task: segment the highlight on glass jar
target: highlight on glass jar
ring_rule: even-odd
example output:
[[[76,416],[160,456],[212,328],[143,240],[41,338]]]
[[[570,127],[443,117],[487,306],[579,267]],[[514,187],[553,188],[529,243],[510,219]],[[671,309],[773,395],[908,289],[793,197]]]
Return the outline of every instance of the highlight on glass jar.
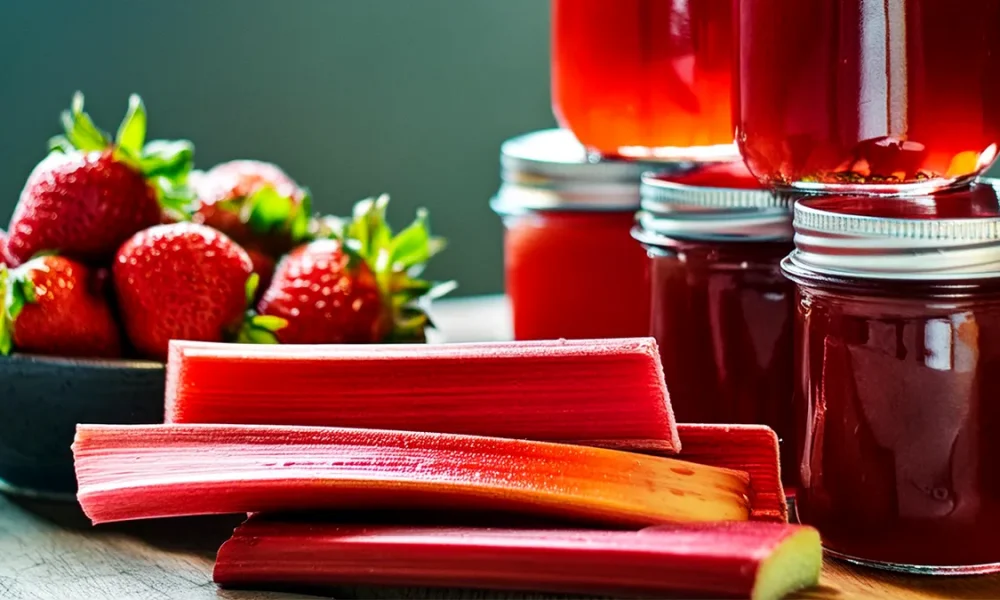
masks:
[[[749,169],[768,186],[834,193],[923,194],[968,183],[995,161],[1000,136],[1000,37],[995,33],[1000,19],[1000,3],[993,0],[912,0],[813,2],[798,0],[736,0],[739,35],[737,142]]]
[[[796,508],[800,521],[819,528],[828,553],[857,563],[891,570],[936,574],[968,574],[1000,571],[1000,545],[995,537],[1000,529],[1000,374],[1000,208],[995,181],[983,181],[973,188],[905,201],[875,197],[827,197],[801,201],[795,207],[796,250],[783,264],[784,272],[797,283],[796,340],[796,418],[802,450]]]
[[[732,53],[732,0],[701,0],[683,3],[661,0],[552,0],[552,45],[551,70],[553,108],[560,125],[571,130],[590,151],[606,156],[662,160],[730,160],[738,156],[734,141],[731,101]]]
[[[567,130],[546,130],[508,140],[501,148],[502,186],[490,205],[502,217],[505,226],[504,247],[506,290],[511,302],[515,338],[519,340],[568,338],[572,339],[647,336],[649,296],[645,253],[631,239],[630,232],[639,203],[640,176],[649,165],[631,162],[589,162],[585,151]]]
[[[780,262],[792,249],[791,213],[787,201],[764,190],[740,162],[730,162],[676,175],[647,175],[642,179],[642,210],[633,235],[648,252],[651,283],[651,334],[657,339],[674,413],[680,422],[767,424],[779,435],[782,465],[795,465],[792,411],[792,359],[794,287],[781,273]],[[796,486],[795,469],[783,469],[783,481],[791,491]]]

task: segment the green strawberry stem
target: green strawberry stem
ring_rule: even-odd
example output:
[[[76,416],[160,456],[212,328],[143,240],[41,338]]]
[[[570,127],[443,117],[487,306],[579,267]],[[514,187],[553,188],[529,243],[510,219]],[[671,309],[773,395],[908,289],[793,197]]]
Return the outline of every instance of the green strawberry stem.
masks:
[[[234,338],[237,343],[262,344],[279,344],[278,340],[275,334],[288,325],[287,320],[280,317],[265,315],[258,315],[252,308],[255,302],[256,293],[261,277],[256,273],[251,273],[246,283],[245,290],[245,300],[248,307],[245,318],[236,332]]]
[[[0,356],[7,356],[13,351],[13,334],[14,322],[25,305],[37,302],[37,297],[34,285],[27,279],[25,266],[11,272],[6,266],[0,264]]]
[[[70,110],[62,112],[62,121],[66,133],[50,140],[50,151],[67,153],[75,151],[86,152],[113,150],[115,158],[129,165],[144,175],[155,190],[162,207],[176,218],[185,219],[189,216],[195,200],[195,193],[187,186],[187,179],[193,167],[194,146],[187,140],[170,141],[156,140],[146,143],[147,117],[144,105],[140,97],[134,94],[130,96],[128,110],[114,139],[95,126],[89,115],[83,110],[84,100],[82,93],[78,92],[74,95]]]
[[[300,201],[292,197],[281,195],[277,189],[270,185],[265,185],[246,198],[240,205],[240,220],[248,225],[253,232],[261,234],[288,233],[295,244],[308,237],[311,212],[311,196],[308,190],[304,190]]]
[[[427,306],[431,300],[442,297],[456,288],[455,281],[431,282],[419,278],[428,260],[444,248],[444,240],[430,235],[427,210],[418,209],[416,219],[408,226],[395,235],[385,218],[390,196],[384,194],[378,197],[362,200],[355,205],[352,220],[341,223],[340,232],[331,231],[333,237],[340,239],[346,251],[366,262],[375,273],[382,296],[394,324],[387,341],[396,342],[425,342],[425,329],[433,326],[426,312]],[[324,223],[335,228],[337,220],[325,218]]]

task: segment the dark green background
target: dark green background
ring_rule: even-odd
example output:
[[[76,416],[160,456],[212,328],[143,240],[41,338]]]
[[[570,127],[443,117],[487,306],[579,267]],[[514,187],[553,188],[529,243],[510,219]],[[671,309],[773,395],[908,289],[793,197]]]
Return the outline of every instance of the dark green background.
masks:
[[[128,93],[139,92],[147,104],[153,137],[187,137],[196,142],[198,166],[206,167],[231,158],[256,158],[274,161],[311,188],[321,211],[345,211],[355,199],[386,191],[393,195],[390,219],[402,225],[419,205],[430,209],[434,230],[448,238],[452,246],[436,260],[431,275],[459,279],[462,294],[494,292],[502,289],[501,225],[487,205],[498,184],[498,147],[506,137],[553,125],[548,90],[548,2],[541,0],[0,0],[0,226],[5,225],[29,170],[44,154],[47,139],[58,131],[58,118],[76,88],[85,92],[88,110],[100,125],[113,131],[125,110]]]

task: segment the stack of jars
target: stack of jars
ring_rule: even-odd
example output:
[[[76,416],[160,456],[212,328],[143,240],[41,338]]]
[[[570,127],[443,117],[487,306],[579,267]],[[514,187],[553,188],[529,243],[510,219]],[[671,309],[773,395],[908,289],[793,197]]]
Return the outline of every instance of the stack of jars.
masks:
[[[564,130],[528,134],[502,146],[503,185],[493,204],[505,220],[507,280],[517,339],[656,336],[676,417],[683,422],[766,423],[779,434],[784,479],[801,522],[819,527],[829,554],[884,569],[940,574],[967,574],[1000,570],[1000,437],[989,434],[1000,422],[1000,183],[980,176],[996,157],[1000,134],[1000,3],[995,0],[910,0],[815,2],[795,0],[552,0],[552,85],[554,110]]]

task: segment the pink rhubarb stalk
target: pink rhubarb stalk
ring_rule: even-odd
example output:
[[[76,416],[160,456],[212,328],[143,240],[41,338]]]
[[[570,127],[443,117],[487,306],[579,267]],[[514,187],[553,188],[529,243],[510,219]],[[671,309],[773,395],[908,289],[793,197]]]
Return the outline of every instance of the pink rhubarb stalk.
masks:
[[[424,345],[269,346],[172,342],[167,372],[166,421],[176,423],[231,423],[328,426],[440,432],[613,446],[624,443],[670,454],[680,448],[654,339],[639,339]]]
[[[819,534],[812,528],[773,523],[674,524],[633,531],[535,530],[342,525],[274,520],[254,515],[219,550],[213,577],[218,584],[233,587],[276,586],[330,586],[348,584],[406,585],[532,590],[547,592],[623,595],[736,597],[769,600],[817,583],[822,561]]]
[[[308,427],[203,424],[199,425],[79,425],[73,446],[80,504],[94,523],[158,517],[249,512],[368,507],[391,508],[423,507],[505,511],[569,518],[597,524],[638,527],[672,521],[747,520],[749,483],[746,473],[669,459],[590,447],[506,439],[429,433]]]

